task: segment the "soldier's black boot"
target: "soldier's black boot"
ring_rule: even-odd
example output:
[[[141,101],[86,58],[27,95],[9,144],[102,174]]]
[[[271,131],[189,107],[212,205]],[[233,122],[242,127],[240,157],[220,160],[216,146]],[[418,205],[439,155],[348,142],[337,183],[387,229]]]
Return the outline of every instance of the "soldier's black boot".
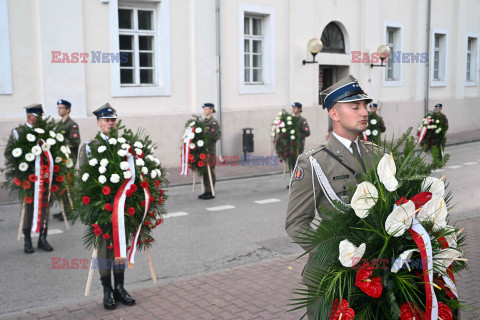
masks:
[[[46,239],[47,233],[47,228],[40,230],[39,238],[37,247],[39,248],[37,249],[41,249],[45,251],[49,252],[53,251],[53,249],[50,245]]]
[[[105,309],[112,310],[116,308],[116,303],[114,298],[113,289],[111,283],[111,276],[109,275],[107,276],[102,276],[101,279],[102,284],[104,292],[103,304]]]
[[[203,198],[201,199],[206,200],[214,199],[216,197],[210,192],[206,192]]]
[[[114,297],[116,301],[119,301],[126,305],[130,306],[135,305],[135,301],[124,288],[124,274],[123,272],[121,273],[114,273],[115,288],[114,291]]]
[[[27,254],[32,254],[34,251],[31,239],[30,230],[31,229],[23,229],[24,239],[24,252]]]
[[[198,199],[204,199],[204,198],[206,194],[207,193],[204,193],[200,195],[199,194]]]

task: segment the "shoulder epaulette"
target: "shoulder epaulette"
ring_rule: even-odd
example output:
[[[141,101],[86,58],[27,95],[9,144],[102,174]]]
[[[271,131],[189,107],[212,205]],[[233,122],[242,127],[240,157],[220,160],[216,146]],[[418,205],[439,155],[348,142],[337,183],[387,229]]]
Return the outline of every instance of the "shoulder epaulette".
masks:
[[[324,149],[325,147],[325,145],[320,145],[320,146],[313,148],[305,152],[304,154],[308,156],[312,155]]]

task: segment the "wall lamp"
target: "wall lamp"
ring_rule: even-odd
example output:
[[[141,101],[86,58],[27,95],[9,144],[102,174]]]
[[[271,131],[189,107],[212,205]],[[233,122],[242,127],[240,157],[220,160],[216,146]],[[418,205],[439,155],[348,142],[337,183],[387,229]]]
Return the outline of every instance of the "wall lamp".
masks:
[[[322,50],[323,46],[323,45],[320,39],[314,38],[308,41],[307,48],[308,50],[312,55],[313,56],[312,61],[308,61],[304,60],[302,61],[303,65],[307,64],[308,63],[319,63],[315,61],[315,59],[316,55]]]
[[[383,64],[384,60],[389,58],[391,53],[391,52],[390,48],[386,45],[381,45],[377,50],[377,52],[381,61],[381,64],[377,65],[376,65],[372,63],[370,66],[371,68],[376,67],[385,67],[387,66]]]

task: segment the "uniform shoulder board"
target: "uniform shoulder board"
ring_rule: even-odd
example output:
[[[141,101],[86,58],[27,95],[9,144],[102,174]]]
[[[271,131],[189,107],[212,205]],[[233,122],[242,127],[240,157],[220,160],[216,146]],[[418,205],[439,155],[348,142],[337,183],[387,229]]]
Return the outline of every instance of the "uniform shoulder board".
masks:
[[[320,146],[313,148],[305,152],[304,154],[308,156],[312,155],[324,149],[325,147],[325,145],[320,145]]]

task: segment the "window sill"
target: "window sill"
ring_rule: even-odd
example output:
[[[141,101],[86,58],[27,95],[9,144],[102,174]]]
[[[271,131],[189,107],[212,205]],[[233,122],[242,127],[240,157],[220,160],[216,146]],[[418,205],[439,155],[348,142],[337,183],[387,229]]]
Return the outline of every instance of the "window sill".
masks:
[[[466,82],[465,83],[465,87],[477,87],[478,85],[478,83],[474,81],[468,81]]]
[[[241,84],[239,88],[239,94],[257,94],[270,93],[274,93],[275,91],[274,85],[270,84]]]

